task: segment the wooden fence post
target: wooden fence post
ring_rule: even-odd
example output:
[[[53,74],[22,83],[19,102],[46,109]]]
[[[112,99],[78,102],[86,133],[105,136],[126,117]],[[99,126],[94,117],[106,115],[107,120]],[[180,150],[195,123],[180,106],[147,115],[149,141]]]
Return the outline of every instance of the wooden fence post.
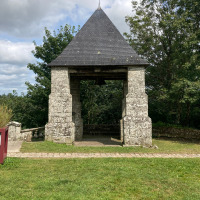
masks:
[[[7,156],[8,139],[8,127],[4,127],[6,128],[1,128],[0,130],[1,136],[0,151],[0,164],[3,164],[4,160]]]

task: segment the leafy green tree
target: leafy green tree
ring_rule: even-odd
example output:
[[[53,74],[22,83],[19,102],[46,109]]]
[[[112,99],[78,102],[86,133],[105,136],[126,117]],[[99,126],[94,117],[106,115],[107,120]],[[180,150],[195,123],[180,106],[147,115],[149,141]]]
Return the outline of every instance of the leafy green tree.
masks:
[[[25,82],[28,87],[28,91],[27,95],[22,94],[20,97],[15,90],[12,94],[4,95],[0,95],[0,105],[5,104],[13,110],[13,115],[12,120],[22,123],[22,128],[31,128],[44,126],[48,121],[48,101],[49,95],[51,91],[51,77],[50,68],[47,67],[47,63],[48,64],[60,54],[73,38],[76,32],[74,26],[72,29],[70,26],[66,26],[60,29],[56,34],[55,30],[53,36],[45,27],[45,35],[43,39],[43,45],[39,46],[38,47],[34,41],[35,47],[35,51],[32,52],[34,56],[41,60],[35,64],[28,64],[28,68],[33,71],[36,75],[36,84],[32,86],[29,82]],[[122,81],[106,81],[106,85],[102,86],[94,85],[95,81],[81,81],[81,91],[82,113],[82,117],[85,124],[117,124],[122,117],[122,112],[121,110],[122,106],[123,90],[123,86]]]
[[[11,109],[13,114],[11,119],[9,120],[16,121],[22,123],[22,127],[23,129],[26,128],[37,127],[37,125],[35,122],[35,118],[36,118],[33,114],[33,110],[35,110],[35,106],[31,103],[30,98],[26,97],[28,96],[23,94],[23,92],[19,97],[16,91],[13,91],[13,93],[10,93],[6,95],[5,94],[0,96],[0,105],[5,105],[10,109]]]
[[[95,85],[95,81],[81,81],[81,92],[82,112],[82,116],[84,124],[118,124],[120,119],[122,118],[122,109],[123,89],[123,85],[122,81],[106,81],[106,85],[98,86],[100,85]]]
[[[126,21],[130,28],[131,34],[124,33],[131,46],[135,49],[138,54],[147,59],[151,66],[146,71],[146,80],[147,92],[149,96],[149,112],[154,122],[161,120],[168,123],[173,123],[182,124],[188,126],[190,122],[190,115],[192,108],[199,99],[200,81],[199,83],[200,71],[200,2],[196,0],[143,0],[139,5],[137,1],[132,1],[133,8],[135,12],[134,17],[127,16]]]
[[[36,79],[35,77],[36,84],[33,85],[26,81],[28,88],[27,96],[33,108],[31,111],[30,116],[34,116],[33,122],[28,126],[36,127],[40,126],[44,126],[48,121],[48,101],[49,95],[51,91],[51,69],[46,65],[57,57],[66,47],[70,43],[73,38],[75,33],[76,33],[75,28],[68,25],[64,27],[60,27],[57,32],[55,30],[52,35],[51,32],[45,28],[45,35],[43,38],[43,43],[41,46],[37,46],[36,42],[34,40],[35,47],[35,51],[32,51],[33,55],[42,62],[37,62],[37,64],[33,64],[29,63],[27,67],[31,70],[36,74]]]
[[[77,32],[74,27],[67,26],[64,28],[61,27],[57,34],[54,30],[54,35],[52,36],[50,32],[45,28],[45,35],[43,39],[43,45],[39,46],[38,47],[34,41],[35,47],[35,51],[33,51],[33,55],[37,58],[42,60],[44,62],[39,62],[36,64],[28,64],[28,68],[32,70],[36,75],[36,84],[32,85],[27,82],[28,90],[27,96],[30,101],[31,105],[33,105],[30,114],[30,116],[34,117],[30,126],[33,127],[43,126],[47,123],[48,119],[48,100],[51,89],[51,78],[50,69],[46,65],[56,58],[63,51],[73,38],[74,34]],[[118,81],[107,81],[107,85],[101,87],[97,85],[94,85],[94,81],[81,81],[81,91],[82,111],[82,115],[85,124],[116,124],[121,118],[122,88],[122,82]]]
[[[9,107],[4,104],[3,104],[1,105],[0,106],[0,128],[4,128],[10,121],[12,117],[13,113],[12,115],[12,110],[8,108]]]

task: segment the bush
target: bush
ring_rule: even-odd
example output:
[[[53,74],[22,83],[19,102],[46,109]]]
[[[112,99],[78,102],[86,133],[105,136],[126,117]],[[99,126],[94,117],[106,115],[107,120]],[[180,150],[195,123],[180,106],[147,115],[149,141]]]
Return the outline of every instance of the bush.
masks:
[[[1,105],[0,106],[0,128],[2,128],[6,126],[10,121],[13,115],[12,112],[12,110],[7,107],[7,106],[3,104]]]
[[[187,129],[198,130],[200,130],[195,128],[189,127],[184,127],[180,125],[165,123],[160,121],[156,123],[153,123],[152,126],[154,128],[163,127],[167,128],[165,127],[171,127],[179,129]]]
[[[181,128],[189,128],[187,127],[182,127],[181,125],[171,124],[159,121],[160,122],[154,123],[153,122],[153,127],[168,127]]]

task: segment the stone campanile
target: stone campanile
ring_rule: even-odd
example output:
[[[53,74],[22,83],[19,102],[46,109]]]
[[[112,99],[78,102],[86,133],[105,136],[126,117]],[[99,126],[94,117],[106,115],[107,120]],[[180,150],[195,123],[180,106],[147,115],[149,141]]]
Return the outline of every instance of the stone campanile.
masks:
[[[148,116],[148,98],[145,92],[145,69],[149,65],[145,60],[138,56],[132,48],[126,41],[105,13],[99,6],[98,8],[76,35],[71,42],[57,58],[48,65],[51,69],[52,78],[51,89],[51,94],[49,98],[49,121],[45,128],[45,136],[46,140],[62,143],[71,144],[76,140],[81,140],[83,133],[83,122],[81,118],[80,87],[80,80],[123,80],[124,86],[124,97],[122,105],[122,118],[120,122],[121,130],[121,137],[125,146],[135,146],[137,145],[152,146],[152,125],[151,120]]]

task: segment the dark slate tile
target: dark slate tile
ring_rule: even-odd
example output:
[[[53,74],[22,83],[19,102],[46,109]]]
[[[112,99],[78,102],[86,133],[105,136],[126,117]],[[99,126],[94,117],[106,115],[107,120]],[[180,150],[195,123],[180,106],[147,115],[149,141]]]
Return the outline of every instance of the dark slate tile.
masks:
[[[132,49],[111,21],[104,12],[103,10],[96,10],[94,13],[84,25],[80,31],[77,34],[72,41],[60,55],[55,60],[51,62],[48,66],[83,66],[90,65],[94,66],[105,65],[110,65],[114,66],[121,65],[135,65],[139,63],[143,65],[148,65],[148,63],[136,54],[136,52]]]

